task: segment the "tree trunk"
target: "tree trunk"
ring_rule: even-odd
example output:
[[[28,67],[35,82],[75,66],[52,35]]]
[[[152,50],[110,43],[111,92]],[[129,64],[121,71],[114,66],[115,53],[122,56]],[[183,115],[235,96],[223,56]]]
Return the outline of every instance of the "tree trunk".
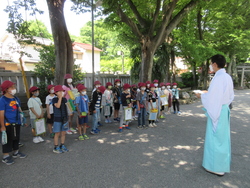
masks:
[[[210,62],[210,58],[209,60],[208,58],[205,64],[203,72],[204,72],[204,81],[203,88],[205,91],[208,87],[208,71]]]
[[[62,85],[64,81],[64,76],[66,73],[73,74],[73,53],[72,44],[67,28],[65,21],[63,9],[64,9],[64,4],[66,0],[47,0],[48,9],[49,9],[51,28],[54,41],[56,58],[56,67],[54,84],[60,84]]]
[[[196,62],[193,62],[192,70],[193,78],[193,84],[192,89],[196,89],[197,87],[197,81],[196,76],[197,78],[196,71]]]
[[[231,64],[232,68],[231,69],[232,71],[232,76],[235,86],[234,84],[235,87],[239,86],[239,81],[237,69],[236,61],[236,57],[234,54],[230,56],[232,57],[230,58],[232,66]]]
[[[146,82],[147,80],[151,80],[152,76],[153,59],[154,55],[156,49],[154,44],[151,41],[149,37],[147,37],[143,36],[141,42],[141,46],[142,60],[140,76],[140,81],[142,82]]]
[[[172,76],[172,82],[175,82],[176,81],[175,74],[175,52],[172,47],[170,54],[171,61],[170,59],[171,64]]]

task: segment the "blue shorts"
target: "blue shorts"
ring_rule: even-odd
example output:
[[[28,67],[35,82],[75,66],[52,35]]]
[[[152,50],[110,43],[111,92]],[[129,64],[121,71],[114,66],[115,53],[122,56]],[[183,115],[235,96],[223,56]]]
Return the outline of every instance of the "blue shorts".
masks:
[[[65,124],[64,124],[61,122],[54,122],[53,127],[53,132],[56,133],[64,131],[67,131],[69,128],[68,122]]]
[[[80,118],[78,118],[79,120],[79,125],[81,125],[85,123],[88,123],[88,116]]]

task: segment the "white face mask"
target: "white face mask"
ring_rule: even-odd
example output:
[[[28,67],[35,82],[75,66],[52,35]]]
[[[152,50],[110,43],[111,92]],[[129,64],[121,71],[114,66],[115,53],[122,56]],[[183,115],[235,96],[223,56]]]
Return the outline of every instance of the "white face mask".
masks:
[[[120,83],[117,83],[117,86],[120,86]]]
[[[65,93],[66,92],[62,92],[62,97],[64,97]]]
[[[100,85],[96,85],[96,88],[100,87]]]
[[[50,90],[50,93],[53,94],[54,94],[54,90]]]
[[[177,88],[176,84],[174,87],[173,85],[173,88]]]
[[[108,89],[112,89],[112,86],[108,86]]]
[[[16,89],[12,89],[14,90],[11,90],[9,94],[13,95],[13,97],[16,93]]]
[[[167,86],[168,89],[170,89],[170,86]]]
[[[209,67],[210,71],[213,72],[214,72],[214,70],[212,64],[210,64]]]
[[[38,97],[39,96],[39,92],[35,92],[37,93],[34,93],[34,96]]]
[[[72,78],[68,78],[67,81],[67,83],[72,83]]]
[[[88,92],[84,91],[80,93],[82,93],[82,95],[86,95],[86,93]]]
[[[150,87],[150,84],[147,84],[147,87]]]
[[[165,86],[163,86],[162,89],[163,91],[165,88]]]
[[[130,89],[127,89],[127,92],[130,92]]]
[[[147,89],[144,87],[142,87],[141,90],[143,90],[143,91]]]
[[[158,87],[158,84],[156,83],[153,85],[156,87]]]

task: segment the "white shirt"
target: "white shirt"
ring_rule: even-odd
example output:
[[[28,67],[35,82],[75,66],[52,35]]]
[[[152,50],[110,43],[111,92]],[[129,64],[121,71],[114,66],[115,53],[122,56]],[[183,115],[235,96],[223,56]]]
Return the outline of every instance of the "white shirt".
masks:
[[[46,106],[48,103],[49,107],[49,113],[52,114],[53,114],[53,105],[51,104],[52,100],[55,96],[54,94],[54,96],[48,95],[46,98],[45,102]]]
[[[30,109],[30,108],[34,108],[35,112],[39,115],[41,115],[42,111],[41,109],[42,103],[40,99],[41,98],[35,97],[36,98],[32,97],[30,99],[29,97],[28,104],[30,119],[37,119],[36,115],[34,114],[33,113]]]
[[[211,119],[212,119],[213,124],[213,128],[214,132],[216,130],[222,107],[224,104],[228,105],[233,101],[234,97],[233,83],[230,75],[226,73],[225,69],[221,69],[216,72],[216,73],[210,84],[209,88],[207,93],[202,94],[201,97],[202,103]]]

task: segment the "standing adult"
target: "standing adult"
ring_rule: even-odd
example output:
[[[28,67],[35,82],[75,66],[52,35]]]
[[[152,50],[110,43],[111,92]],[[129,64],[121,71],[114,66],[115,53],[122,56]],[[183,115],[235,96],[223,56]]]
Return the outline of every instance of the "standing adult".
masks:
[[[210,84],[209,89],[201,94],[197,94],[198,98],[200,96],[204,107],[206,112],[207,120],[206,135],[205,137],[203,163],[202,166],[209,172],[217,175],[222,176],[226,173],[230,173],[231,153],[230,128],[230,113],[229,104],[233,101],[234,97],[233,85],[232,78],[226,72],[224,68],[226,61],[224,56],[220,55],[216,55],[211,58],[212,63],[210,66],[210,70],[215,72],[215,75]]]

